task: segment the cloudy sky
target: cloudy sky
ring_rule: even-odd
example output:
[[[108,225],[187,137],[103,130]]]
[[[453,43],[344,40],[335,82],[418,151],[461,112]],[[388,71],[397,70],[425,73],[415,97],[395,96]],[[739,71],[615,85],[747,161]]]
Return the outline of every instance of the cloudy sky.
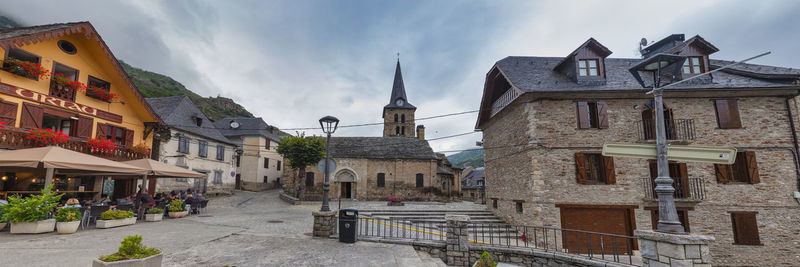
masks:
[[[117,57],[135,66],[170,76],[201,95],[231,97],[257,116],[281,128],[314,127],[321,116],[336,115],[343,125],[380,122],[382,108],[389,100],[396,58],[399,51],[409,102],[418,107],[417,117],[476,110],[480,101],[484,76],[496,61],[510,55],[565,56],[591,36],[613,51],[612,57],[637,57],[637,45],[642,37],[655,41],[673,33],[684,33],[689,37],[699,34],[721,49],[712,58],[739,60],[768,50],[774,53],[752,63],[800,68],[800,55],[796,49],[800,36],[800,1],[445,1],[100,1],[58,1],[4,0],[0,13],[30,25],[91,20]],[[476,113],[424,121],[428,139],[473,131]],[[436,151],[443,151],[474,148],[480,132],[460,137],[430,142]],[[340,129],[336,136],[380,136],[383,126]]]

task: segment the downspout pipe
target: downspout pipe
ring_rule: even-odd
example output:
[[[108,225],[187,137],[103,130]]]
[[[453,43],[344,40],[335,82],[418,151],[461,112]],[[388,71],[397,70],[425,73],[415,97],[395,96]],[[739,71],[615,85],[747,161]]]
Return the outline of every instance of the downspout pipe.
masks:
[[[798,162],[797,154],[800,149],[800,145],[798,145],[798,138],[794,123],[794,117],[792,113],[791,107],[790,100],[800,95],[800,92],[799,92],[789,96],[785,99],[785,105],[787,109],[787,114],[792,135],[793,145],[794,150],[793,154],[795,162],[795,168],[797,179],[797,189],[800,193],[800,166]]]

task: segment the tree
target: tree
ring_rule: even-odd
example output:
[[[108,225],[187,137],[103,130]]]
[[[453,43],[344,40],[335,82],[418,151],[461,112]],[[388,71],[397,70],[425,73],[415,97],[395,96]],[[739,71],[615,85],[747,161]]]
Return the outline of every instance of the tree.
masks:
[[[301,180],[306,174],[306,166],[315,164],[326,157],[326,144],[325,139],[317,136],[306,137],[303,133],[297,133],[297,136],[288,136],[281,138],[277,151],[280,154],[286,159],[290,167],[294,170],[298,170],[298,174],[295,180],[295,196],[299,198],[302,185]]]

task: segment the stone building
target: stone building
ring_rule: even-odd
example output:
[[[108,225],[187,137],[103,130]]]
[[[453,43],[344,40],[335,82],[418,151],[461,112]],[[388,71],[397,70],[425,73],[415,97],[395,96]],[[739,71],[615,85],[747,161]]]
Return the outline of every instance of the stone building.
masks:
[[[234,161],[236,144],[224,137],[204,114],[186,95],[159,98],[147,98],[146,102],[150,105],[169,128],[168,140],[155,139],[154,144],[154,158],[163,162],[189,169],[198,172],[207,174],[206,179],[164,178],[150,180],[156,183],[155,192],[168,192],[172,190],[185,190],[189,188],[210,194],[229,194],[233,192],[235,181],[233,175],[236,171]]]
[[[461,169],[451,165],[444,155],[435,153],[425,139],[423,124],[415,127],[414,114],[417,108],[408,102],[404,86],[399,60],[396,69],[390,101],[384,108],[382,115],[384,122],[383,137],[331,137],[329,154],[336,163],[336,168],[331,175],[330,198],[338,198],[368,200],[385,200],[391,196],[400,196],[410,200],[437,200],[446,201],[460,198],[460,188],[455,181],[461,174]],[[305,178],[297,179],[297,170],[289,170],[285,171],[284,188],[292,193],[296,189],[295,182],[301,183],[299,195],[302,200],[321,200],[324,175],[314,166],[307,166]]]
[[[461,180],[461,185],[462,199],[472,201],[476,203],[484,204],[486,203],[485,188],[485,176],[484,167],[478,167],[480,168],[470,169],[464,170],[465,175]]]
[[[653,189],[654,163],[643,159],[603,157],[600,153],[604,143],[614,142],[654,144],[654,115],[651,98],[628,69],[643,60],[639,58],[607,58],[612,52],[592,38],[565,57],[511,56],[498,61],[488,72],[476,128],[483,131],[486,148],[486,182],[487,206],[499,216],[515,224],[538,225],[628,235],[635,229],[652,229],[658,215],[658,205]],[[714,236],[716,240],[710,247],[714,265],[796,265],[800,260],[800,219],[798,196],[797,117],[800,88],[795,81],[800,77],[800,71],[787,68],[749,64],[744,64],[665,89],[664,103],[668,143],[737,147],[736,163],[730,165],[672,162],[669,167],[676,189],[675,198],[680,220],[688,232]],[[684,79],[718,68],[731,62],[708,58],[719,49],[699,36],[686,40],[678,33],[642,49],[644,59],[659,51],[686,57],[685,63],[674,80]]]
[[[285,166],[283,157],[277,153],[277,148],[280,141],[279,131],[274,127],[269,125],[261,118],[224,118],[214,123],[215,127],[227,138],[240,147],[234,159],[236,168],[235,187],[239,189],[253,191],[261,191],[279,187],[281,182],[281,175]]]

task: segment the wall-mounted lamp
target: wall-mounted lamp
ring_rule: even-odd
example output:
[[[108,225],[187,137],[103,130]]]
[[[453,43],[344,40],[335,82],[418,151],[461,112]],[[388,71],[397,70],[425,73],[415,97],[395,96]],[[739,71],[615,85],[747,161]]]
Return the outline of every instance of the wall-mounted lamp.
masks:
[[[6,181],[8,178],[8,177],[4,175],[3,177],[2,175],[2,179],[1,177],[0,180]]]

